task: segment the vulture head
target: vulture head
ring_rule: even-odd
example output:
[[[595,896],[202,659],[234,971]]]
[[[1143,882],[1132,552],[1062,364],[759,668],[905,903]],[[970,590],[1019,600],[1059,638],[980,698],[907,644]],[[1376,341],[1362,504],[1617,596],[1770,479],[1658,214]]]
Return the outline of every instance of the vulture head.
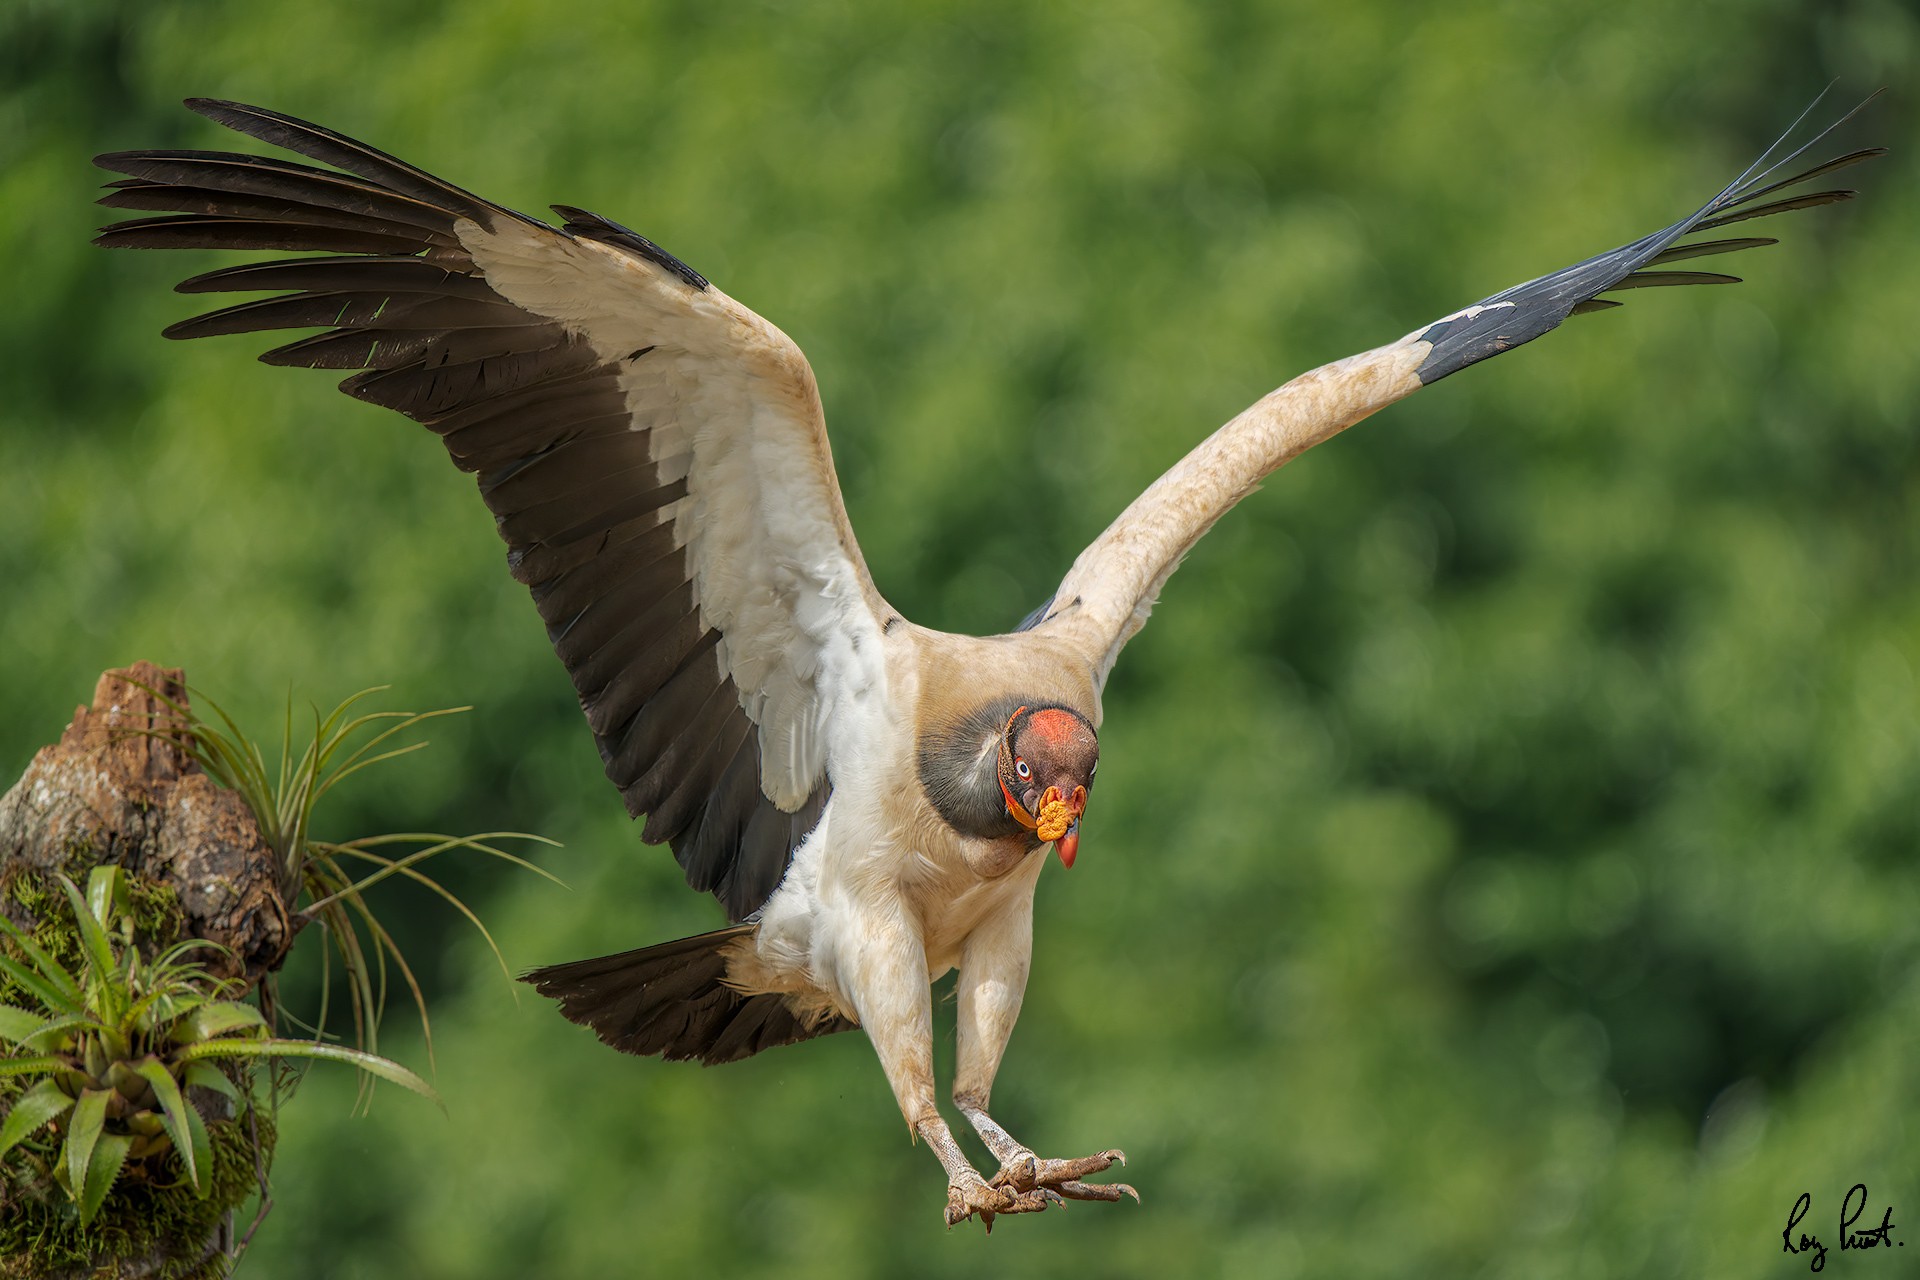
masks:
[[[1092,725],[1077,712],[1058,706],[1020,707],[1011,714],[1001,734],[997,754],[997,781],[1007,815],[1044,843],[1053,843],[1063,865],[1071,868],[1077,854],[1078,827],[1097,768],[1098,742]]]
[[[1079,820],[1091,789],[1098,758],[1098,744],[1093,726],[1082,714],[1060,705],[1002,697],[929,720],[917,746],[919,776],[929,803],[950,827],[965,836],[992,841],[1024,836],[1038,844],[1053,843],[1064,865],[1071,866],[1077,853]]]

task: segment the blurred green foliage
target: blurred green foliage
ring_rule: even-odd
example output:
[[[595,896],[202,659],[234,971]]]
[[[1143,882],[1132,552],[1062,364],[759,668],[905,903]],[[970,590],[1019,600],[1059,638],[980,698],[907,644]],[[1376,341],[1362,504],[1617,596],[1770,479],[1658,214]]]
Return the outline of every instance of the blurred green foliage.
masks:
[[[1035,973],[995,1110],[1045,1155],[1124,1145],[1145,1201],[943,1233],[939,1168],[909,1141],[864,1040],[838,1036],[713,1072],[616,1056],[499,977],[435,903],[395,897],[433,988],[445,1119],[395,1099],[348,1121],[351,1080],[314,1078],[286,1117],[272,1215],[243,1270],[284,1277],[676,1275],[1789,1276],[1778,1233],[1801,1190],[1829,1246],[1847,1186],[1861,1180],[1920,1249],[1920,464],[1913,9],[1887,0],[1445,4],[623,4],[145,5],[15,0],[0,12],[0,421],[8,479],[0,511],[0,765],[13,777],[109,664],[160,660],[263,725],[288,689],[322,704],[377,681],[411,704],[479,703],[427,755],[371,784],[342,829],[513,827],[555,835],[572,892],[475,867],[464,875],[516,965],[571,959],[712,927],[720,917],[627,822],[483,509],[426,434],[227,341],[169,345],[157,330],[194,310],[168,286],[217,260],[89,249],[97,150],[240,144],[175,105],[188,93],[254,100],[343,129],[516,207],[572,201],[637,226],[792,333],[819,373],[851,513],[882,591],[921,623],[1001,631],[1045,597],[1079,548],[1189,444],[1284,378],[1669,221],[1731,177],[1830,78],[1840,100],[1895,85],[1844,141],[1899,149],[1857,176],[1866,200],[1781,221],[1785,244],[1742,255],[1740,288],[1652,293],[1435,388],[1291,465],[1197,548],[1109,687],[1101,788],[1077,869],[1042,884]],[[1896,1259],[1849,1253],[1828,1274],[1898,1276]]]

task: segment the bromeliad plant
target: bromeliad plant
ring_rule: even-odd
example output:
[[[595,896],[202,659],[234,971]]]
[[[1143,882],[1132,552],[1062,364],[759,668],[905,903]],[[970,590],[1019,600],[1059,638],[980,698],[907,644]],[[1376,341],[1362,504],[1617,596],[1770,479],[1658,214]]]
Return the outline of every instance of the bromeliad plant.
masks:
[[[561,883],[547,871],[498,846],[497,840],[524,840],[553,846],[552,840],[521,832],[489,832],[463,837],[417,832],[391,833],[332,843],[315,837],[311,831],[313,808],[332,788],[359,771],[423,748],[425,741],[395,743],[399,736],[427,721],[469,710],[465,707],[419,712],[353,710],[381,686],[354,694],[323,717],[315,710],[313,736],[298,756],[293,753],[293,709],[289,699],[278,766],[270,766],[264,753],[219,705],[200,692],[195,695],[212,710],[217,723],[149,686],[141,685],[173,711],[177,724],[156,732],[181,743],[208,775],[243,796],[275,858],[278,890],[297,927],[317,922],[329,937],[346,973],[355,1042],[366,1051],[377,1052],[377,1029],[385,1007],[389,963],[398,973],[416,1004],[430,1063],[433,1051],[430,1022],[421,989],[397,942],[366,903],[364,890],[394,875],[411,880],[445,900],[480,932],[505,976],[512,976],[492,936],[478,916],[454,894],[419,869],[420,862],[458,848],[491,855]],[[323,986],[322,1006],[314,1031],[324,1035],[327,987]],[[273,1011],[271,978],[262,997]]]
[[[439,1101],[425,1081],[401,1065],[369,1053],[319,1041],[274,1038],[258,1008],[230,997],[243,982],[217,979],[188,954],[211,945],[197,940],[184,941],[148,961],[135,946],[126,879],[118,866],[95,867],[84,896],[66,876],[58,877],[72,908],[81,954],[78,970],[63,963],[2,914],[0,930],[24,960],[0,954],[0,972],[37,1007],[0,1004],[0,1037],[12,1050],[0,1060],[0,1075],[34,1081],[15,1097],[0,1127],[0,1158],[22,1145],[77,1205],[82,1225],[92,1220],[116,1181],[131,1168],[153,1181],[170,1178],[176,1161],[179,1178],[204,1199],[214,1170],[208,1123],[236,1118],[252,1106],[253,1066],[294,1058],[338,1060]],[[34,1141],[52,1123],[58,1141]]]

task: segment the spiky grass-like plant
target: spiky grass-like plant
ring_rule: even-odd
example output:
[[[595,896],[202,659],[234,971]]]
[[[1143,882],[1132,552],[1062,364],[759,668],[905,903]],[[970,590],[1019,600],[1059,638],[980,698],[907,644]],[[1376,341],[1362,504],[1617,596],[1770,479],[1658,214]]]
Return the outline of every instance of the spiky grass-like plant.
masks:
[[[508,840],[556,843],[524,832],[489,832],[466,836],[413,832],[381,834],[332,843],[312,835],[312,814],[321,798],[354,773],[424,748],[426,741],[397,742],[397,738],[429,720],[470,710],[469,706],[424,712],[354,711],[354,707],[386,686],[363,690],[322,715],[315,708],[313,736],[296,756],[292,699],[288,700],[278,763],[270,768],[265,754],[217,703],[195,691],[214,716],[211,720],[151,687],[140,685],[174,712],[175,724],[148,732],[180,742],[210,776],[243,796],[274,856],[277,886],[297,931],[307,923],[318,923],[328,936],[346,974],[355,1042],[363,1051],[378,1052],[378,1026],[385,1007],[390,964],[410,992],[420,1019],[430,1064],[433,1054],[430,1020],[419,983],[394,938],[367,904],[364,891],[383,879],[401,875],[443,898],[479,931],[506,977],[512,976],[492,936],[478,916],[452,892],[420,870],[419,864],[446,851],[465,849],[500,858],[559,883],[551,874],[493,842]],[[323,969],[321,1009],[314,1027],[316,1038],[324,1034],[331,984],[331,965]],[[264,985],[263,1002],[271,1018],[278,1016],[270,981]]]
[[[212,1187],[213,1157],[208,1123],[240,1118],[254,1105],[249,1069],[230,1074],[220,1062],[250,1066],[300,1058],[341,1061],[439,1101],[428,1083],[399,1064],[366,1052],[313,1040],[275,1038],[257,1007],[232,998],[245,982],[219,979],[188,955],[211,944],[188,939],[147,960],[134,944],[126,878],[119,866],[95,867],[84,896],[69,878],[60,876],[82,948],[78,972],[64,964],[1,914],[0,931],[23,959],[0,954],[0,972],[37,1007],[0,1004],[0,1038],[10,1049],[0,1060],[0,1076],[25,1083],[0,1123],[0,1159],[17,1148],[74,1201],[82,1227],[91,1222],[123,1172],[136,1167],[148,1183],[168,1177],[162,1166],[177,1162],[180,1180],[203,1200]],[[234,1115],[207,1115],[199,1099],[225,1098]],[[56,1142],[33,1141],[51,1124],[58,1134]]]

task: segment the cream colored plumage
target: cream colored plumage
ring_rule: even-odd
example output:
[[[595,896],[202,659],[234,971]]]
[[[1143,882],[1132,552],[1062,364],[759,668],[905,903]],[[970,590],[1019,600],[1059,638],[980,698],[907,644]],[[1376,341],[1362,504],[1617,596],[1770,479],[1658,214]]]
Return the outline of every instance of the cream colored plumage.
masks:
[[[1101,690],[1124,644],[1143,626],[1163,585],[1195,541],[1278,465],[1424,385],[1546,332],[1615,288],[1731,281],[1711,273],[1648,270],[1674,260],[1772,242],[1752,238],[1678,244],[1686,233],[1850,196],[1837,191],[1754,203],[1787,184],[1878,153],[1862,150],[1771,185],[1758,164],[1692,215],[1636,242],[1496,295],[1384,346],[1298,376],[1219,429],[1152,485],[1077,558],[1049,603],[1020,632],[986,639],[937,633],[906,622],[875,590],[843,509],[812,369],[785,335],[641,235],[563,205],[559,229],[490,203],[350,139],[262,108],[191,99],[204,116],[337,169],[217,152],[122,152],[97,162],[124,175],[102,203],[175,215],[120,223],[101,234],[103,245],[296,250],[331,255],[215,271],[180,286],[187,292],[286,290],[173,326],[176,338],[289,327],[326,330],[267,353],[268,362],[352,370],[342,389],[415,418],[439,434],[495,512],[514,576],[530,588],[614,780],[649,841],[671,843],[692,885],[721,899],[734,928],[530,974],[569,1016],[627,1052],[720,1062],[857,1024],[870,1036],[905,1118],[948,1171],[947,1221],[1043,1209],[1066,1198],[1117,1200],[1130,1188],[1083,1181],[1122,1158],[1116,1150],[1068,1161],[1041,1160],[988,1116],[990,1090],[1029,976],[1033,888],[1046,861],[1040,819],[1070,865],[1096,767]],[[1000,1164],[990,1181],[969,1164],[937,1109],[929,980],[958,969],[958,1059],[952,1097]]]

